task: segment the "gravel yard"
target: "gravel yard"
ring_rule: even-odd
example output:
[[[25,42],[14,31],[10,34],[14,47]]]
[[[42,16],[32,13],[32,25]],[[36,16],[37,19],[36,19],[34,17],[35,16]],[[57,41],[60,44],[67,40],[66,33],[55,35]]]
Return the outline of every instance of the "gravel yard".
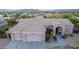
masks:
[[[68,36],[65,40],[69,46],[75,48],[79,48],[79,34],[73,34],[73,37]]]

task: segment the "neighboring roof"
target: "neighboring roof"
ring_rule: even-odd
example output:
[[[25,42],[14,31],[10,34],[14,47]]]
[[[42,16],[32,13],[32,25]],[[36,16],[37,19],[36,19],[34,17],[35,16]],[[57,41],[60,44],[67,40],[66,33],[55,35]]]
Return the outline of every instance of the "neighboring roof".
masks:
[[[58,23],[61,23],[62,25],[69,26],[75,26],[67,19],[53,19],[39,18],[31,18],[27,19],[23,19],[15,26],[10,29],[10,31],[15,31],[28,32],[44,32],[45,31],[45,27],[46,25],[50,25]]]

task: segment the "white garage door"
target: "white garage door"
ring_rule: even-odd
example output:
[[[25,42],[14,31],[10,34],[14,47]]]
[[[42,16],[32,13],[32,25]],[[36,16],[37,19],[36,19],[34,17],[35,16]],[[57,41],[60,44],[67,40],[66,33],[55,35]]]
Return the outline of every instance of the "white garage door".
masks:
[[[27,41],[42,41],[42,39],[40,35],[27,35]]]
[[[14,40],[21,40],[21,34],[19,33],[14,33]]]

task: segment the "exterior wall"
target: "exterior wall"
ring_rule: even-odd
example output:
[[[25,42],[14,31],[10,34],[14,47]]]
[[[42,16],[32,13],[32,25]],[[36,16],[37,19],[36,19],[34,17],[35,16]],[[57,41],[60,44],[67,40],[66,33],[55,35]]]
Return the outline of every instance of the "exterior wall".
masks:
[[[65,34],[72,34],[73,30],[73,29],[72,25],[71,27],[67,26],[65,30]]]
[[[61,25],[57,25],[53,27],[54,33],[54,37],[56,34],[56,28],[58,27],[62,27],[62,34],[60,35],[64,35],[65,33],[65,26]]]
[[[73,32],[73,26],[65,26],[61,25],[57,25],[53,27],[54,33],[55,36],[56,32],[55,34],[56,30],[57,27],[62,27],[62,31],[63,29],[62,34],[62,35],[66,34],[69,35],[67,34],[72,34]]]
[[[45,33],[41,34],[41,37],[42,41],[45,41]]]
[[[11,33],[11,40],[15,40],[14,35],[15,34]]]
[[[11,33],[11,39],[14,40],[21,40],[21,33]]]

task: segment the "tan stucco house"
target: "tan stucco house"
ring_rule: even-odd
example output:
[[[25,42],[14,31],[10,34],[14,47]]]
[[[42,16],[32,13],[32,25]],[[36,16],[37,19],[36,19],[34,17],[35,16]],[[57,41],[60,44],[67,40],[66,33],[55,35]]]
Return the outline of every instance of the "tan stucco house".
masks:
[[[13,27],[9,29],[9,33],[11,34],[11,39],[13,40],[17,40],[30,41],[45,41],[45,34],[46,28],[50,28],[54,31],[54,35],[56,35],[57,29],[58,28],[60,27],[61,29],[60,28],[61,32],[61,35],[68,34],[72,34],[74,25],[67,19],[55,19],[53,18],[51,19],[39,17],[37,17],[35,18],[24,19],[20,21],[19,22],[19,23]]]

